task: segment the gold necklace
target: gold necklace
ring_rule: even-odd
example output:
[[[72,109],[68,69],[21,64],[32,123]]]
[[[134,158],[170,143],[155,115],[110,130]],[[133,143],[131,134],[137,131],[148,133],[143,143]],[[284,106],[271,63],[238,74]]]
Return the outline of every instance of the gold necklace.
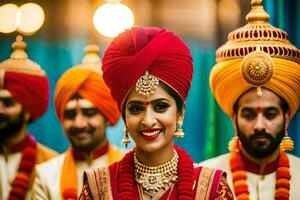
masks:
[[[135,175],[135,179],[138,184],[140,184],[144,192],[152,198],[158,191],[162,189],[164,190],[169,187],[172,183],[176,182],[178,177],[177,175],[177,171],[178,155],[176,151],[174,151],[174,155],[172,159],[166,163],[158,166],[149,166],[142,164],[137,158],[135,153],[134,155]]]

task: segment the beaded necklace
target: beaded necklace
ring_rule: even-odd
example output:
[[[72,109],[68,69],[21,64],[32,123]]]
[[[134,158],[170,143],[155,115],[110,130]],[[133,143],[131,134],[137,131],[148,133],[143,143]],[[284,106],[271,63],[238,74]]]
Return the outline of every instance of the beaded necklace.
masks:
[[[181,200],[191,200],[194,198],[193,189],[194,180],[193,175],[194,168],[193,166],[193,162],[189,155],[182,149],[174,145],[174,147],[178,155],[178,161],[177,174],[178,178],[176,183],[174,187],[176,187],[177,191],[177,199]],[[118,184],[118,200],[130,200],[134,199],[134,189],[136,186],[134,171],[134,157],[135,149],[125,155],[123,159],[120,163],[119,172],[118,170],[119,176],[118,174],[119,179]]]
[[[247,182],[247,174],[246,172],[244,163],[240,152],[234,152],[230,154],[230,165],[232,176],[234,191],[237,200],[248,200],[249,198],[249,192]],[[276,181],[275,200],[289,200],[289,196],[290,184],[289,182],[291,177],[290,174],[290,168],[289,161],[287,156],[284,152],[280,151],[279,156],[278,162],[278,166],[276,172]]]
[[[36,162],[37,150],[37,144],[34,138],[30,135],[28,135],[25,140],[26,140],[26,144],[24,149],[22,151],[22,155],[18,171],[17,172],[16,176],[12,182],[11,187],[11,189],[9,195],[8,200],[13,200],[24,199],[26,195],[27,191],[29,187],[29,182]]]
[[[149,166],[145,165],[139,161],[135,153],[134,156],[135,174],[135,178],[136,182],[140,184],[146,194],[150,196],[152,198],[158,191],[162,189],[164,190],[169,187],[172,183],[176,182],[177,178],[177,171],[178,155],[176,151],[174,151],[174,155],[173,158],[169,161],[161,165],[157,166]]]

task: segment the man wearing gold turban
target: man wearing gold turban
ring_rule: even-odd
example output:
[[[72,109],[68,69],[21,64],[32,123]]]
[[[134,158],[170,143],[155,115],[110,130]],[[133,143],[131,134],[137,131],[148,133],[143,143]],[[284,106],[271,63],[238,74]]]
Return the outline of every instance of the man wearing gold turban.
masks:
[[[103,81],[100,69],[101,65],[100,59],[98,55],[99,49],[97,45],[89,45],[86,49],[86,54],[81,65],[75,66],[65,72],[58,82],[56,88],[54,97],[56,113],[62,124],[66,135],[72,145],[65,153],[41,165],[37,166],[37,175],[34,183],[33,196],[34,199],[77,199],[77,196],[82,186],[83,181],[82,179],[84,170],[108,165],[121,159],[123,152],[112,145],[108,143],[105,133],[107,125],[115,125],[120,117],[120,113],[116,103],[112,98],[109,90]]]
[[[287,199],[300,199],[300,159],[283,151],[292,150],[294,146],[292,139],[288,135],[287,130],[289,122],[298,109],[300,100],[300,51],[287,40],[287,33],[268,24],[269,16],[264,10],[259,0],[252,0],[252,9],[246,17],[248,24],[230,33],[228,42],[216,51],[217,63],[212,70],[210,76],[210,86],[218,103],[225,113],[231,117],[237,133],[229,145],[230,153],[202,162],[201,165],[208,166],[217,166],[228,173],[228,180],[235,194],[236,199],[250,200],[263,199],[289,200]]]
[[[49,98],[49,82],[45,73],[38,64],[31,61],[25,51],[26,45],[21,36],[17,36],[16,41],[12,44],[13,50],[11,58],[0,63],[0,199],[31,199],[31,192],[34,169],[35,165],[50,159],[57,155],[56,152],[36,142],[35,138],[27,132],[27,125],[42,116],[47,110]]]

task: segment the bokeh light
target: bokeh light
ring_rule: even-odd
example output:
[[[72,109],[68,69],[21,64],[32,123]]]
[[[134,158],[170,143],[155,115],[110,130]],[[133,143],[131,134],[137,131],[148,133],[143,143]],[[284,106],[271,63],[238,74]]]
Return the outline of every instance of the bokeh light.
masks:
[[[6,4],[0,7],[0,32],[5,33],[9,33],[14,32],[17,28],[17,17],[18,7],[14,4]]]
[[[28,3],[23,5],[19,8],[20,14],[20,21],[18,25],[18,30],[19,28],[20,32],[27,34],[33,33],[40,29],[44,22],[45,16],[43,9],[37,4],[33,3]]]
[[[125,30],[132,27],[134,23],[134,16],[131,10],[125,5],[121,3],[106,3],[99,7],[96,11],[93,18],[93,22],[95,27],[99,33],[107,37],[114,37]]]

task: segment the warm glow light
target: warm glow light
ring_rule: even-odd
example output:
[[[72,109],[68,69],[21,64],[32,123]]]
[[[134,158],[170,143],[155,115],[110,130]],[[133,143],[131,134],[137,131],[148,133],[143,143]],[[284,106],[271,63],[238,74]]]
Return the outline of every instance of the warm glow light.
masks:
[[[114,37],[125,30],[133,26],[134,21],[134,17],[132,12],[126,5],[119,3],[106,3],[99,7],[96,11],[94,15],[93,20],[94,25],[98,32],[99,32],[103,35],[109,37]]]
[[[19,28],[20,32],[27,34],[35,32],[42,26],[44,22],[45,16],[43,9],[38,5],[34,3],[28,3],[23,5],[19,8],[20,12],[20,20],[18,26],[18,30]]]
[[[6,4],[0,7],[0,32],[5,33],[10,33],[16,30],[17,29],[16,18],[18,10],[18,7],[14,4]]]

